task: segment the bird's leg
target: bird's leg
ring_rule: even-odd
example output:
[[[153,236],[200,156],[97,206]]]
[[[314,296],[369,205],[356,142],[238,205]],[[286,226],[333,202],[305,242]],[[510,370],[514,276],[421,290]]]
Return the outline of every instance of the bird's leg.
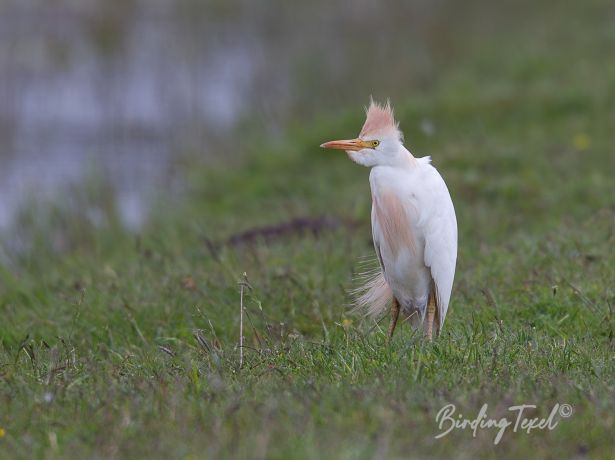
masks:
[[[426,334],[429,341],[432,341],[433,336],[434,322],[436,327],[436,336],[439,332],[439,319],[437,313],[437,309],[435,296],[433,292],[429,296],[427,308],[426,329]]]
[[[392,338],[398,319],[400,311],[400,305],[397,299],[394,297],[393,299],[391,311],[391,320],[388,331],[388,336],[389,340]]]

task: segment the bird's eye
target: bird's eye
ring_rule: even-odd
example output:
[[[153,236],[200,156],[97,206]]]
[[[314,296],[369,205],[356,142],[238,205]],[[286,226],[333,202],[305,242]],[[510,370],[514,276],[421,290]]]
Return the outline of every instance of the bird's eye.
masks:
[[[381,142],[377,140],[373,140],[372,142],[371,140],[371,144],[373,148],[377,147],[380,143]]]

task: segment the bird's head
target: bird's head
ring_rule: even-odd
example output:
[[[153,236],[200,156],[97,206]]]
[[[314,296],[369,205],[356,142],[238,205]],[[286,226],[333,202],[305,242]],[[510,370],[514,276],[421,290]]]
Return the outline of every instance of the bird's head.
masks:
[[[389,102],[384,106],[371,100],[369,106],[366,110],[366,120],[357,139],[329,141],[320,145],[324,148],[345,150],[350,158],[357,163],[369,167],[387,165],[393,166],[407,159],[409,153],[403,146],[403,137],[394,118],[393,110]]]

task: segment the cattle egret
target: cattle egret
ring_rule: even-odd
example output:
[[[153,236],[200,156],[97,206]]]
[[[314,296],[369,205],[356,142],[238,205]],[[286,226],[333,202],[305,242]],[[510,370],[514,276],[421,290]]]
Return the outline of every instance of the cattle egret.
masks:
[[[432,166],[430,157],[415,158],[403,145],[403,139],[389,102],[383,106],[372,101],[366,111],[366,120],[357,139],[325,142],[321,147],[346,151],[352,161],[371,168],[369,177],[372,199],[371,217],[373,241],[381,269],[361,287],[357,301],[358,307],[365,307],[369,314],[377,315],[385,310],[391,300],[391,319],[387,337],[392,338],[401,310],[415,328],[423,325],[426,337],[431,341],[434,333],[438,335],[443,325],[448,308],[456,265],[457,249],[457,225],[455,211],[447,186],[438,171]]]

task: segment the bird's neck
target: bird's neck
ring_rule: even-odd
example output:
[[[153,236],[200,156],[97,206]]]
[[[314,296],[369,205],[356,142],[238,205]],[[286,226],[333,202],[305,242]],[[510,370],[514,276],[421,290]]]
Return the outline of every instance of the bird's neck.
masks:
[[[410,151],[400,144],[399,148],[396,154],[392,157],[390,166],[397,167],[401,169],[411,169],[417,166],[418,163],[416,159],[411,153]]]

